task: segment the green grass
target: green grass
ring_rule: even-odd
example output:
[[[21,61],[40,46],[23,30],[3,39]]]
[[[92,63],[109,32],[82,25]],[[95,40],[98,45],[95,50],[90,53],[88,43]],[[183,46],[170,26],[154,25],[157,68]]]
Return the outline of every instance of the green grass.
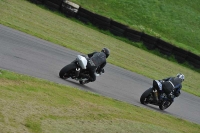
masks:
[[[109,98],[104,97],[94,93],[84,91],[70,87],[35,78],[3,70],[0,70],[1,74],[0,75],[0,129],[2,133],[11,132],[16,132],[23,133],[21,132],[44,133],[49,132],[54,133],[79,132],[86,133],[103,132],[112,133],[121,132],[154,133],[158,133],[162,132],[167,133],[182,133],[187,132],[194,133],[198,133],[200,129],[200,125],[196,124],[177,118],[173,117],[170,115],[160,113],[156,111],[152,111],[126,103]]]
[[[163,1],[157,0],[144,0],[146,1],[138,0],[70,0],[93,12],[101,15],[106,16],[124,24],[130,27],[154,36],[160,37],[161,39],[171,43],[179,47],[192,52],[196,54],[200,55],[200,36],[198,36],[200,33],[199,25],[200,23],[200,10],[198,6],[200,2],[199,0],[194,0],[190,1],[186,0],[167,0]]]

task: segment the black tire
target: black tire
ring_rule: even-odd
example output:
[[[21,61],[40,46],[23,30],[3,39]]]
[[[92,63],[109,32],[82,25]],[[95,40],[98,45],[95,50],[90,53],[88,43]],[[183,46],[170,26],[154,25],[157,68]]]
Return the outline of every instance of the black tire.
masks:
[[[50,2],[52,1],[46,0],[44,2],[44,3],[50,10],[55,11],[60,9],[60,5],[58,5],[54,3]]]
[[[37,4],[43,4],[44,0],[28,0],[31,2]]]
[[[59,6],[63,3],[63,0],[47,0]]]
[[[80,84],[84,85],[84,82],[83,81],[79,81]]]
[[[77,14],[77,18],[81,21],[87,24],[90,23],[94,22],[93,21],[94,13],[89,11],[90,10],[87,10],[81,7],[80,6]]]
[[[127,29],[128,27],[129,26],[125,25],[113,20],[111,20],[110,24],[111,22],[111,26],[114,26],[119,28],[123,30]]]
[[[88,84],[90,82],[80,81],[78,82],[82,85]]]
[[[98,14],[94,14],[94,18],[105,23],[108,23],[110,26],[111,20],[111,19],[104,16],[102,16]]]
[[[166,56],[171,56],[174,46],[171,44],[160,39],[158,39],[156,43],[156,48],[163,54],[168,55]]]
[[[149,103],[146,101],[148,96],[149,96],[149,95],[153,90],[154,89],[150,88],[144,92],[141,96],[140,98],[140,102],[145,105]]]
[[[97,18],[93,18],[93,24],[99,28],[103,30],[109,30],[110,24],[110,22],[108,22],[101,20]]]
[[[167,101],[163,101],[159,106],[160,110],[164,110],[168,108],[172,103],[173,102]]]
[[[187,56],[189,52],[185,50],[178,48],[179,47],[174,47],[172,53],[175,57],[178,62],[180,63],[184,63],[186,60]]]
[[[147,34],[143,33],[141,39],[143,42],[143,44],[148,48],[146,49],[152,50],[156,48],[156,46],[158,38],[151,36]]]
[[[125,31],[124,36],[130,40],[134,42],[140,42],[141,38],[141,35],[138,35],[128,32]]]
[[[111,25],[109,29],[111,33],[112,33],[117,36],[124,36],[124,31],[126,31],[118,27],[114,26]]]
[[[70,74],[69,76],[70,72],[74,70],[75,72],[76,66],[74,63],[72,63],[62,68],[59,73],[60,78],[65,79],[69,78],[70,76]]]
[[[94,22],[93,21],[93,17],[87,14],[80,12],[78,12],[76,17],[78,17],[76,18],[83,22],[87,24]]]

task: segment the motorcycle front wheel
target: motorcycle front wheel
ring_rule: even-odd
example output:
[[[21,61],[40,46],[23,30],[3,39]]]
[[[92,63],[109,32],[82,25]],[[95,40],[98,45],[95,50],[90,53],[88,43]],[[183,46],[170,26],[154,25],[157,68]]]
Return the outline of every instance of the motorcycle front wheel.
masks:
[[[167,101],[163,101],[159,106],[160,110],[164,110],[168,108],[172,103],[173,102]]]
[[[150,93],[154,90],[151,88],[150,88],[144,92],[141,96],[140,98],[140,102],[145,105],[149,103],[148,98],[150,97]]]
[[[75,73],[76,65],[74,63],[70,63],[72,64],[67,65],[60,70],[59,74],[60,78],[65,79],[69,78],[72,74],[74,70]]]

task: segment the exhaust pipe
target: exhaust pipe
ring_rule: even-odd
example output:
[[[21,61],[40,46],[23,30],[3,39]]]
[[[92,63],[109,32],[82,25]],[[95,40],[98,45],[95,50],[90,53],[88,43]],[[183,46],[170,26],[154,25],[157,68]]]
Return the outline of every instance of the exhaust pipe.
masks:
[[[159,98],[158,100],[158,93],[156,89],[152,91],[154,92],[153,93],[156,100],[158,103]]]
[[[75,75],[75,77],[78,77],[80,73],[80,68],[76,68]]]

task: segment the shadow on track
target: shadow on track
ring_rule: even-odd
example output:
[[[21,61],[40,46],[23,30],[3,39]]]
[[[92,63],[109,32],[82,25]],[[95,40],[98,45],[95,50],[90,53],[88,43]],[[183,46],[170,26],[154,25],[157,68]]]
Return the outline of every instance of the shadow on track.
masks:
[[[80,84],[79,82],[72,79],[73,80],[69,79],[62,79],[63,80],[69,83],[75,85],[79,90],[80,88],[84,90],[89,91],[96,93],[100,93],[98,91],[93,88],[92,88],[88,86],[86,85],[88,84],[84,85]],[[60,77],[57,78],[60,78],[61,79]]]
[[[157,111],[161,113],[163,113],[167,114],[172,115],[171,113],[167,112],[167,108],[166,110],[160,110],[158,106],[149,104],[146,105],[142,104],[138,101],[137,103],[142,105],[142,107],[143,107]],[[140,106],[139,105],[139,107],[140,107]]]

